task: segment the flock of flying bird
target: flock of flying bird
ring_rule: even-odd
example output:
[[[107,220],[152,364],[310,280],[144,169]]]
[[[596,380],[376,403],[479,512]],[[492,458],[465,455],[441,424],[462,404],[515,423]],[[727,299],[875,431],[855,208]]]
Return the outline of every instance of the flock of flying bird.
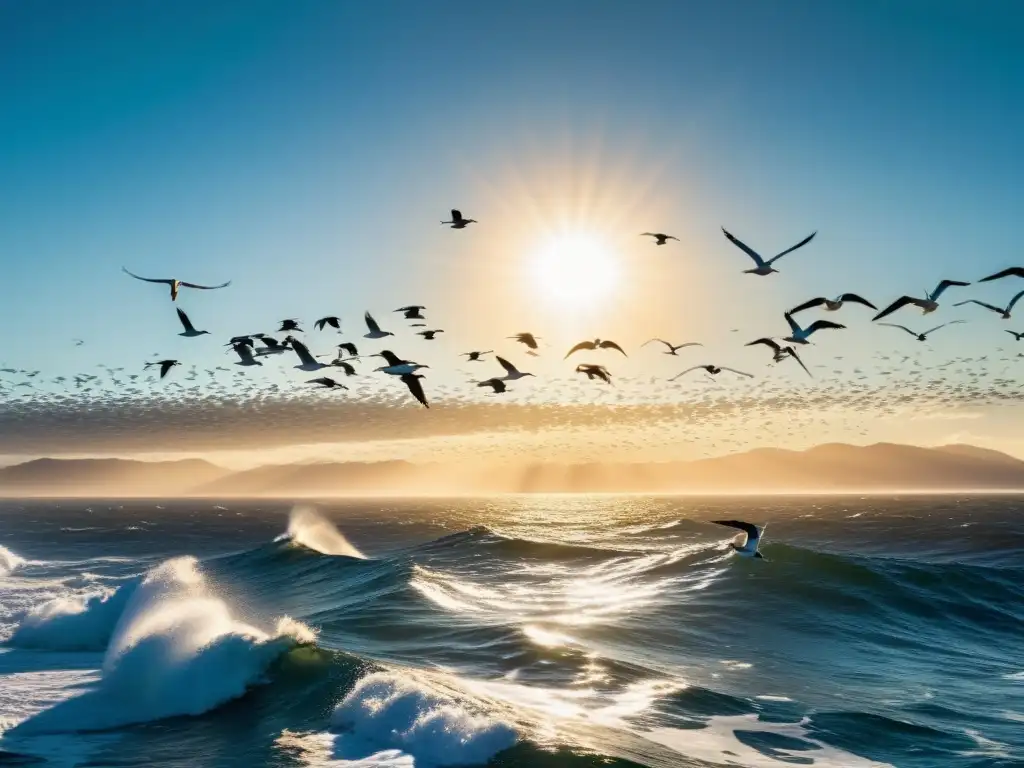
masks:
[[[227,344],[239,358],[236,366],[261,366],[267,357],[292,352],[298,357],[297,370],[310,374],[334,368],[348,376],[356,375],[355,362],[367,357],[379,357],[386,363],[373,370],[399,379],[419,403],[430,408],[422,383],[427,365],[405,359],[388,349],[362,356],[354,342],[337,344],[337,354],[328,362],[322,362],[295,333],[303,333],[299,320],[289,318],[281,321],[277,332],[287,334],[281,340],[266,333],[254,333],[232,337]],[[815,297],[784,313],[790,332],[782,337],[760,337],[745,346],[764,346],[770,349],[776,363],[792,358],[810,375],[810,371],[796,351],[797,346],[809,345],[812,334],[822,330],[840,330],[847,326],[820,318],[803,327],[794,316],[817,307],[833,313],[847,304],[860,304],[876,311],[873,321],[878,321],[908,306],[918,307],[925,316],[939,309],[939,299],[949,288],[969,286],[968,281],[942,280],[934,290],[921,297],[902,295],[881,311],[871,302],[856,293],[844,293],[834,298]],[[816,232],[770,258],[764,257],[723,228],[726,239],[748,255],[755,265],[744,273],[765,276],[778,272],[774,265],[784,256],[805,246],[814,239]],[[495,355],[495,360],[505,373],[478,381],[476,386],[490,388],[495,395],[507,392],[509,383],[535,375],[518,368],[504,357]],[[204,285],[171,278],[146,278],[123,268],[126,273],[137,280],[168,285],[172,302],[176,301],[181,289],[217,290],[228,287],[231,281],[215,285]],[[425,341],[434,340],[444,329],[426,327],[423,305],[408,305],[393,310],[402,315]],[[597,338],[580,342],[567,351],[565,359],[581,351],[614,350],[626,356],[626,351],[615,341]],[[698,370],[715,377],[726,371],[739,376],[753,378],[752,374],[728,367],[709,363],[689,367],[669,380],[674,380]],[[575,369],[575,373],[610,384],[613,376],[603,364],[581,363]],[[363,316],[367,331],[362,338],[372,341],[380,341],[396,334],[383,328],[368,310]],[[973,299],[953,305],[976,304],[1008,320],[1014,307],[1024,294],[1024,289],[1014,295],[1004,308]],[[684,348],[702,345],[698,342],[674,343],[654,337],[642,345],[661,344],[664,354],[675,356]],[[524,331],[508,338],[525,345],[528,355],[538,355],[540,337]],[[210,334],[205,330],[197,330],[184,310],[177,308],[177,315],[183,328],[182,337],[191,338]],[[893,323],[878,324],[900,329],[922,341],[944,326],[965,321],[954,320],[921,332]],[[477,220],[465,218],[459,210],[453,208],[450,220],[440,222],[454,229],[464,229]],[[322,376],[307,383],[325,389],[348,389],[337,378]],[[181,362],[173,358],[146,363],[146,368],[158,367],[162,379]],[[978,282],[987,282],[1013,276],[1024,277],[1024,267],[1012,267],[983,278]],[[342,322],[338,316],[325,316],[312,324],[319,331],[330,328],[340,331]],[[483,362],[494,350],[476,350],[462,354],[468,362]],[[645,232],[659,247],[679,238],[663,233]],[[1017,341],[1024,337],[1024,333],[1008,331]]]

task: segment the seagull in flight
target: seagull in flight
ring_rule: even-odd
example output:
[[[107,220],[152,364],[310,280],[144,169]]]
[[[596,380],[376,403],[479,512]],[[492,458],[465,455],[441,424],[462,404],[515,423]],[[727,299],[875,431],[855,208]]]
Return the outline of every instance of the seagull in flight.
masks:
[[[172,301],[176,301],[180,288],[184,287],[189,288],[207,290],[214,290],[224,288],[230,285],[231,281],[218,285],[207,286],[183,281],[173,278],[159,279],[142,277],[131,272],[124,267],[121,268],[127,274],[138,280],[154,283],[167,284],[170,288],[170,294]]]
[[[309,381],[308,383],[325,389],[338,388],[347,390],[349,388],[329,377],[322,377]]]
[[[674,240],[676,241],[680,240],[676,237],[662,233],[644,232],[639,236],[649,236],[655,238],[654,244],[658,246],[662,246],[666,244],[667,240]]]
[[[591,364],[581,364],[576,367],[575,371],[586,375],[590,382],[595,378],[599,378],[607,384],[611,384],[611,375],[604,366]]]
[[[162,361],[147,362],[144,367],[148,369],[153,366],[160,366],[160,378],[162,379],[165,377],[172,367],[179,366],[181,362],[171,359],[160,360]]]
[[[954,306],[964,306],[962,305],[973,303],[988,309],[1000,315],[1005,320],[1010,319],[1012,310],[1014,306],[1024,295],[1024,289],[1012,297],[1005,309],[977,300],[969,300],[954,304]]]
[[[760,344],[767,346],[773,350],[773,358],[776,363],[781,362],[787,357],[791,357],[796,360],[809,376],[813,377],[809,370],[799,357],[793,346],[787,346],[783,347],[771,338],[764,337],[746,344],[745,346],[752,346]]]
[[[451,209],[451,221],[442,221],[441,224],[450,224],[452,229],[463,229],[470,223],[478,223],[477,220],[464,218],[460,210],[456,209]]]
[[[786,313],[785,317],[791,329],[791,336],[783,338],[784,340],[797,344],[809,344],[808,338],[818,330],[827,329],[845,329],[846,326],[829,321],[820,319],[816,321],[806,328],[801,328],[790,313]]]
[[[474,351],[467,353],[461,353],[461,355],[467,357],[467,362],[482,362],[481,356],[487,354],[493,353],[493,350],[488,350],[486,351]]]
[[[966,321],[960,320],[955,320],[937,326],[922,333],[918,333],[904,326],[890,323],[878,323],[882,326],[892,327],[901,329],[913,336],[919,341],[923,342],[927,340],[927,336],[941,328],[951,324],[962,323]]]
[[[234,344],[232,347],[233,351],[239,356],[240,360],[234,364],[241,366],[251,366],[255,365],[262,366],[263,362],[257,361],[253,356],[252,348],[244,344]]]
[[[333,360],[331,364],[332,366],[341,368],[344,372],[346,376],[351,376],[355,375],[355,367],[349,362],[338,358]]]
[[[382,372],[390,375],[401,376],[413,373],[422,368],[428,368],[429,366],[416,363],[399,358],[396,354],[389,350],[385,350],[380,353],[372,356],[381,357],[389,364],[375,369],[375,372]]]
[[[921,299],[905,295],[901,297],[873,317],[873,321],[877,321],[910,304],[917,306],[922,309],[923,314],[928,314],[937,310],[939,306],[938,301],[939,297],[951,286],[958,286],[962,287],[970,285],[969,282],[946,280],[942,280],[931,293],[926,293],[925,298]]]
[[[351,357],[358,357],[358,352],[357,348],[355,344],[350,342],[338,344],[338,349],[343,352],[347,352]]]
[[[1020,341],[1024,336],[1024,332],[1019,333],[1011,330],[1006,330],[1006,332],[1014,337],[1016,341]]]
[[[421,312],[427,308],[421,305],[409,305],[392,311],[404,313],[404,319],[417,319],[421,320],[425,318]]]
[[[539,347],[537,341],[540,339],[531,333],[527,333],[523,332],[507,338],[512,339],[524,344],[526,346],[531,350],[535,350]]]
[[[184,328],[184,332],[177,335],[190,338],[208,334],[209,332],[204,330],[200,332],[196,330],[185,312],[180,308],[176,308],[178,317]]]
[[[1004,278],[1004,277],[1015,276],[1024,278],[1024,267],[1011,267],[981,279],[979,282],[986,282]]]
[[[424,378],[423,374],[413,373],[407,373],[400,377],[401,381],[406,384],[411,393],[424,407],[430,409],[420,380]]]
[[[703,346],[703,344],[696,342],[690,342],[677,345],[673,345],[669,342],[659,338],[652,338],[640,346],[645,346],[653,342],[659,342],[667,347],[667,351],[664,351],[663,354],[677,356],[677,353],[680,349],[692,346]]]
[[[616,342],[608,340],[595,339],[592,341],[584,341],[577,344],[568,351],[564,359],[566,359],[576,351],[585,350],[608,349],[614,349],[627,356],[624,350]]]
[[[320,362],[312,355],[308,347],[302,342],[290,336],[286,338],[289,343],[292,350],[295,351],[300,360],[300,365],[294,366],[294,368],[307,372],[313,372],[332,366]]]
[[[330,316],[319,319],[313,324],[317,329],[321,331],[328,325],[335,329],[340,330],[340,318],[333,316]]]
[[[699,365],[689,368],[669,379],[669,381],[673,381],[693,371],[702,369],[712,376],[716,376],[724,371],[728,371],[741,376],[753,378],[752,374],[747,373],[727,367],[709,364],[707,365]]]
[[[280,327],[277,332],[290,332],[294,331],[303,332],[299,325],[299,321],[295,319],[286,319],[281,321]]]
[[[520,371],[512,364],[507,360],[500,356],[496,356],[495,359],[506,371],[506,375],[501,379],[504,381],[514,381],[529,376],[534,376],[534,374]]]
[[[734,236],[723,227],[722,230],[728,240],[745,252],[756,264],[755,269],[744,270],[744,273],[756,274],[761,276],[765,276],[779,271],[772,266],[777,260],[791,252],[797,250],[811,241],[816,236],[816,231],[795,245],[781,252],[770,259],[766,260],[759,254]]]
[[[753,524],[736,520],[713,520],[712,523],[737,529],[746,534],[744,542],[739,546],[734,540],[730,545],[738,556],[761,559],[765,559],[758,550],[759,544],[763,534],[764,527],[759,528]]]
[[[434,340],[437,333],[444,333],[443,329],[435,329],[433,330],[428,330],[417,332],[417,335],[421,335],[426,340]]]
[[[380,327],[371,314],[367,311],[364,315],[364,319],[368,329],[368,333],[364,334],[364,338],[371,339],[381,339],[390,336],[395,336],[392,332],[381,331]]]
[[[272,354],[280,354],[290,348],[288,342],[282,343],[277,341],[275,338],[267,336],[260,336],[259,341],[265,346],[256,353],[258,354],[267,355]]]
[[[804,310],[824,305],[825,309],[830,312],[839,310],[845,303],[857,303],[865,306],[877,311],[877,307],[859,295],[852,293],[844,293],[833,299],[822,297],[818,297],[810,300],[790,310],[789,314],[795,314]]]
[[[491,387],[496,395],[507,391],[507,386],[503,380],[498,378],[494,378],[479,382],[478,382],[476,387]]]

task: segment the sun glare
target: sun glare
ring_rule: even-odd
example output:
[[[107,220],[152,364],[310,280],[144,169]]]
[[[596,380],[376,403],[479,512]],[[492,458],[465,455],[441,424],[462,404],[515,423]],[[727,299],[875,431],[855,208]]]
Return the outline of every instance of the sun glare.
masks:
[[[589,302],[604,299],[612,292],[618,280],[619,266],[616,257],[608,246],[598,236],[581,233],[572,233],[553,238],[537,252],[534,264],[534,275],[538,288],[549,298],[563,305],[577,307]]]

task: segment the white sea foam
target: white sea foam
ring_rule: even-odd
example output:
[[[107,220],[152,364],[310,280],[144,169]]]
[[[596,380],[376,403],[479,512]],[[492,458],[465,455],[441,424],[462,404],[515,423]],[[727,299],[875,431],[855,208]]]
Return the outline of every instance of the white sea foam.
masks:
[[[364,555],[344,537],[338,529],[311,506],[301,505],[292,508],[286,538],[322,554],[344,556],[365,559]]]
[[[60,596],[33,607],[25,613],[8,641],[12,646],[58,650],[89,650],[102,651],[106,649],[116,625],[140,581],[134,578],[116,589],[82,595]]]
[[[0,545],[0,576],[6,575],[12,572],[26,562],[25,560],[8,549]]]

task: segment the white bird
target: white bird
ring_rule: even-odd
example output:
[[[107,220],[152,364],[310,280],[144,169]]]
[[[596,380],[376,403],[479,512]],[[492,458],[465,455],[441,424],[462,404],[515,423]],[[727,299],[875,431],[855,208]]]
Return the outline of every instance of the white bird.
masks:
[[[170,288],[170,294],[173,302],[177,298],[180,288],[184,287],[196,289],[209,290],[213,290],[223,288],[231,285],[231,280],[219,285],[209,286],[191,283],[172,278],[161,279],[147,278],[137,275],[122,267],[122,270],[127,274],[138,280],[154,283],[167,284]]]
[[[783,338],[787,341],[798,344],[809,344],[808,338],[818,330],[827,329],[845,329],[844,325],[834,323],[830,321],[819,319],[806,328],[801,328],[800,326],[789,313],[785,313],[785,317],[791,329],[791,336]]]
[[[923,342],[927,340],[927,336],[937,330],[950,324],[963,323],[963,320],[955,320],[940,325],[921,333],[916,332],[904,326],[890,323],[879,323],[880,326],[892,327],[901,329],[913,336],[919,341]]]
[[[502,381],[514,381],[529,376],[534,376],[534,374],[520,371],[512,364],[501,356],[496,356],[495,359],[506,371],[506,376],[502,377]]]
[[[684,343],[679,345],[673,345],[667,341],[657,338],[652,338],[640,346],[645,346],[655,341],[659,342],[667,347],[667,351],[663,352],[663,354],[677,356],[677,353],[680,349],[692,346],[703,346],[701,343],[695,342]]]
[[[742,544],[738,544],[734,541],[730,545],[738,556],[761,559],[765,559],[758,550],[760,541],[765,527],[758,528],[756,525],[742,521],[734,520],[714,520],[713,523],[741,530],[745,535],[745,539]]]
[[[770,259],[766,260],[759,254],[741,241],[736,238],[723,227],[722,230],[728,240],[745,252],[756,263],[756,268],[748,270],[744,270],[744,273],[755,274],[765,276],[779,271],[772,266],[777,260],[791,252],[800,248],[810,242],[816,236],[816,231],[795,245],[781,252]]]
[[[700,365],[694,366],[685,370],[668,380],[673,381],[681,377],[686,374],[699,369],[702,369],[712,376],[716,376],[724,371],[728,371],[744,377],[754,378],[752,374],[747,373],[727,367],[710,364],[706,365]]]
[[[364,319],[369,331],[367,334],[364,334],[364,338],[371,339],[379,339],[395,335],[391,332],[382,331],[380,327],[371,314],[367,311],[364,316]]]
[[[417,370],[430,367],[402,359],[389,350],[385,350],[380,353],[372,356],[383,357],[389,365],[376,368],[374,372],[382,372],[389,375],[402,376],[413,373]]]
[[[951,286],[969,286],[969,282],[942,280],[931,293],[926,293],[925,298],[921,299],[905,295],[901,297],[873,317],[872,321],[878,321],[908,304],[912,304],[922,309],[923,314],[928,314],[937,310],[939,306],[938,301],[939,297]]]
[[[452,219],[449,221],[442,221],[441,224],[450,224],[452,229],[461,229],[466,227],[470,223],[478,223],[477,220],[464,218],[460,210],[456,209],[451,209],[451,213]]]
[[[776,363],[781,362],[787,357],[791,357],[796,360],[809,376],[813,376],[797,354],[795,349],[791,346],[783,347],[771,338],[764,337],[746,344],[745,346],[752,346],[760,344],[770,347],[773,351],[773,358]]]
[[[233,350],[239,357],[240,361],[234,364],[241,366],[251,366],[255,365],[262,366],[262,362],[257,361],[253,356],[252,349],[248,346],[244,344],[235,344],[231,346]]]
[[[181,308],[176,308],[178,317],[184,328],[184,332],[177,335],[189,338],[208,334],[208,331],[197,331],[194,327],[187,315]]]
[[[658,246],[664,246],[669,239],[678,241],[679,239],[676,237],[662,233],[644,232],[639,236],[650,236],[656,239],[655,240],[654,244]]]
[[[802,304],[791,310],[789,314],[795,314],[804,310],[824,305],[825,309],[830,312],[839,310],[845,303],[858,303],[868,307],[877,311],[877,307],[859,295],[851,293],[844,293],[833,299],[822,297],[818,297],[810,300]]]
[[[988,309],[1000,315],[1005,320],[1010,319],[1012,310],[1015,305],[1024,295],[1024,289],[1011,298],[1005,309],[977,300],[969,300],[954,304],[954,306],[964,306],[962,305],[973,303]]]

